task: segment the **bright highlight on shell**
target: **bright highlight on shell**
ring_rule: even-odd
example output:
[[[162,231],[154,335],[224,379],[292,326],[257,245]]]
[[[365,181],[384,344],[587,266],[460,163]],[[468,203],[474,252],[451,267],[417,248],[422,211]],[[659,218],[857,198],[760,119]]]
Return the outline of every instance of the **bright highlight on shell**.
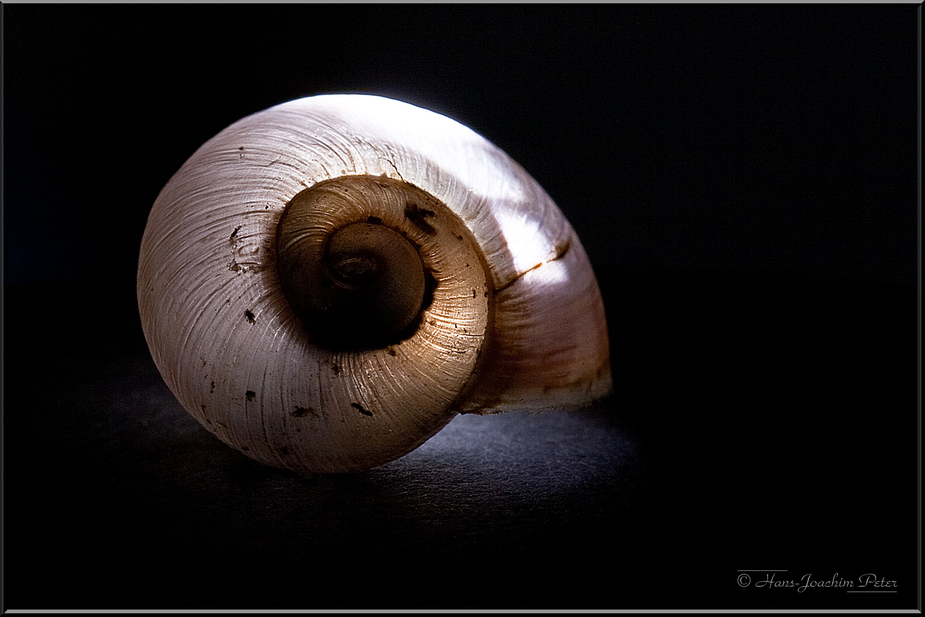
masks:
[[[414,450],[458,414],[572,408],[603,397],[612,390],[608,338],[603,303],[591,265],[572,227],[542,188],[502,151],[471,130],[444,116],[396,100],[364,95],[325,95],[296,100],[253,114],[229,126],[197,150],[164,187],[153,206],[141,244],[137,293],[143,330],[157,368],[183,407],[220,440],[262,463],[303,472],[357,471],[385,463]]]

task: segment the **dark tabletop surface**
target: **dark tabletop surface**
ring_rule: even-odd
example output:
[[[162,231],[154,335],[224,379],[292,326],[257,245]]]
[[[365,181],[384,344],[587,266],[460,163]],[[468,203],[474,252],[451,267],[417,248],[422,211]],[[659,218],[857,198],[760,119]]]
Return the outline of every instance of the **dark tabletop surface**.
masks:
[[[85,299],[65,318],[44,308],[62,300],[46,288],[7,289],[5,397],[5,545],[7,601],[11,607],[374,608],[909,607],[914,602],[916,483],[915,292],[890,285],[844,285],[649,273],[600,277],[611,320],[616,393],[584,411],[459,417],[433,439],[404,458],[360,474],[305,477],[261,466],[222,444],[197,424],[171,396],[150,359],[133,310],[132,290],[69,289],[66,297]],[[787,590],[737,586],[738,570],[783,569],[777,578],[852,579],[869,572],[900,584],[897,594],[846,594],[843,589]]]
[[[4,4],[3,608],[915,608],[918,604],[919,454],[916,130],[919,6],[345,6],[61,6]],[[538,180],[571,220],[598,274],[609,320],[615,388],[612,397],[580,411],[459,417],[420,449],[382,467],[351,475],[302,476],[261,466],[221,443],[197,424],[172,397],[151,360],[140,327],[133,286],[139,243],[151,203],[172,174],[199,145],[236,119],[283,101],[323,92],[375,92],[434,109],[470,125],[505,150]],[[859,587],[868,573],[890,587]]]

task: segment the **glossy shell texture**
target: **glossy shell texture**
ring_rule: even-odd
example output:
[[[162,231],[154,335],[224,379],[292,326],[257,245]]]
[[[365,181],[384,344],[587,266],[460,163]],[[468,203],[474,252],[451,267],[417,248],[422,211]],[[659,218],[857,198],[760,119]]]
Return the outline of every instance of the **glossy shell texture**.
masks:
[[[265,464],[309,472],[355,471],[384,463],[415,449],[459,413],[573,408],[607,395],[611,388],[608,332],[602,300],[591,265],[573,229],[545,191],[513,160],[475,132],[444,116],[392,99],[362,95],[324,95],[295,100],[238,120],[199,148],[163,188],[151,211],[141,246],[136,290],[143,329],[154,360],[168,386],[186,410],[221,440]],[[277,226],[290,201],[302,191],[332,178],[363,175],[409,183],[445,204],[478,251],[483,271],[464,293],[448,292],[426,309],[421,330],[409,339],[382,349],[337,352],[315,342],[283,297],[276,265]]]

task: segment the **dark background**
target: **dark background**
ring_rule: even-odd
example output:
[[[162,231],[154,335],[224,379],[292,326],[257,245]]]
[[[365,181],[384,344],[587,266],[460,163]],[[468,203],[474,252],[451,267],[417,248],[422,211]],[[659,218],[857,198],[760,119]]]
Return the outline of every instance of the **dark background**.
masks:
[[[4,296],[4,608],[759,608],[770,607],[911,608],[917,606],[919,505],[917,366],[917,5],[835,6],[314,6],[72,6],[4,5]],[[262,467],[220,444],[180,409],[156,372],[142,337],[133,294],[137,252],[149,208],[163,185],[200,144],[240,117],[297,97],[330,92],[374,92],[430,108],[465,123],[504,149],[543,185],[574,225],[595,267],[608,309],[616,390],[612,397],[581,412],[459,418],[429,443],[403,459],[358,475],[303,477]],[[845,589],[760,589],[735,583],[742,569],[777,568],[776,579],[855,580],[867,571],[896,582],[895,594],[848,594]]]

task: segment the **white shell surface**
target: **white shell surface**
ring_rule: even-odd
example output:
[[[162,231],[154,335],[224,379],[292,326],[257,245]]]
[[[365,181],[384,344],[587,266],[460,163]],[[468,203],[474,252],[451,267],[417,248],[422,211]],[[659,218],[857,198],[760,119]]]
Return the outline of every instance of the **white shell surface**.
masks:
[[[155,362],[173,393],[192,415],[221,439],[266,464],[311,471],[345,471],[379,464],[410,451],[447,423],[457,411],[478,412],[579,406],[609,393],[611,386],[608,338],[603,305],[591,265],[571,226],[543,189],[507,155],[473,131],[444,116],[395,100],[363,95],[326,95],[299,99],[238,120],[199,148],[163,188],[151,211],[141,246],[138,276],[138,302],[145,334]],[[334,353],[309,343],[281,293],[275,267],[275,229],[286,204],[298,193],[323,179],[365,174],[388,177],[413,184],[441,200],[463,221],[479,246],[487,264],[491,316],[487,333],[472,333],[465,348],[484,355],[473,375],[415,379],[421,349],[375,354]],[[452,340],[428,352],[427,363],[440,365],[439,354],[454,353]]]

